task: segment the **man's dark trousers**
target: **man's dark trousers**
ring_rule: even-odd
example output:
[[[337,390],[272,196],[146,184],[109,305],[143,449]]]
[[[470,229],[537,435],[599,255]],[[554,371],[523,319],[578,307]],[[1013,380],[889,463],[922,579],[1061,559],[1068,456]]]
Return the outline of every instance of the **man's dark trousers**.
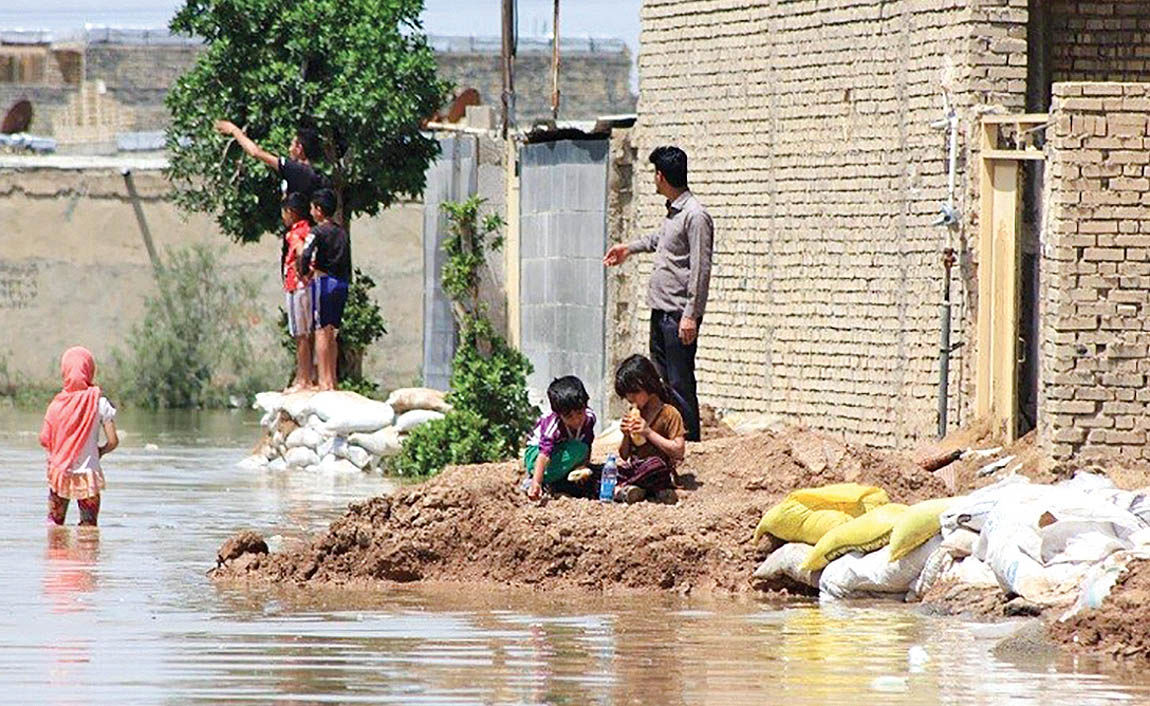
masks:
[[[682,314],[652,310],[650,325],[650,351],[652,360],[661,375],[680,399],[679,404],[687,430],[686,440],[700,441],[699,405],[697,395],[695,372],[695,363],[697,340],[689,345],[683,344],[679,337],[679,323]]]

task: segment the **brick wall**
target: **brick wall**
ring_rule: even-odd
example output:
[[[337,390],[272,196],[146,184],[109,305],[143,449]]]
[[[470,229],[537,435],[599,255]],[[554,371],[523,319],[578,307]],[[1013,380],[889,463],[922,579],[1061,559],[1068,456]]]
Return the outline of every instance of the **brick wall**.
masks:
[[[1150,293],[1150,84],[1122,83],[1058,83],[1053,88],[1052,125],[1048,128],[1045,236],[1042,255],[1042,346],[1040,400],[1041,438],[1055,462],[1123,457],[1128,460],[1150,459],[1146,443],[1150,420],[1150,392],[1147,388]]]
[[[1105,2],[1068,0],[1052,0],[1048,9],[1051,40],[1051,68],[1053,81],[1150,81],[1150,7],[1145,0],[1109,0]]]
[[[624,49],[614,53],[571,53],[561,57],[560,89],[561,93],[560,119],[593,119],[600,115],[634,112],[635,98],[630,88],[631,56]],[[479,91],[483,102],[495,106],[501,106],[502,80],[501,60],[498,53],[436,53],[440,75],[456,84],[457,88],[474,87]],[[520,124],[528,127],[535,118],[551,116],[551,54],[522,53],[517,56],[515,78],[517,119]]]
[[[929,124],[943,117],[942,87],[949,89],[963,126],[958,207],[966,215],[952,236],[962,262],[955,275],[954,341],[968,340],[973,331],[975,256],[967,240],[975,209],[965,207],[974,191],[969,135],[977,113],[988,103],[1008,112],[1022,110],[1026,83],[1026,0],[926,0],[817,2],[813,0],[645,0],[642,11],[637,187],[640,228],[658,227],[663,203],[651,193],[646,155],[654,145],[673,142],[688,150],[692,186],[714,217],[716,230],[715,270],[697,364],[702,401],[724,408],[773,412],[785,418],[881,445],[895,445],[932,433],[936,425],[941,257],[947,231],[931,224],[946,196],[946,137]],[[966,346],[953,365],[951,419],[968,403],[973,345]],[[631,343],[635,351],[646,348],[642,334]],[[647,259],[634,273],[643,280]],[[646,332],[641,320],[628,330]]]

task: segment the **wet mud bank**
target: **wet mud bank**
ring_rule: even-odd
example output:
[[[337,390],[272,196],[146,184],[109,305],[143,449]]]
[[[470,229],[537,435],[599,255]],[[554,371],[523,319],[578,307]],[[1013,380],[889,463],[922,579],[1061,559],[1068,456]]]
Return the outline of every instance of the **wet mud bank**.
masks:
[[[908,458],[886,454],[800,429],[693,443],[681,470],[683,485],[674,506],[647,502],[627,506],[558,496],[533,505],[515,487],[521,471],[515,463],[450,468],[422,484],[400,488],[392,495],[355,503],[318,538],[282,553],[238,552],[235,546],[260,546],[250,537],[231,546],[212,573],[218,580],[334,584],[371,580],[391,582],[434,581],[491,582],[515,586],[617,590],[713,591],[735,593],[782,586],[754,586],[750,575],[771,547],[753,545],[751,535],[764,510],[796,487],[848,481],[884,486],[894,501],[912,502],[945,493],[943,483]]]
[[[967,492],[994,480],[978,476],[971,462],[955,464],[959,472],[949,475],[925,468],[921,457],[882,452],[797,428],[725,438],[714,438],[689,446],[676,505],[645,502],[627,506],[559,496],[534,504],[516,489],[521,472],[517,463],[454,467],[425,482],[399,488],[393,494],[350,504],[347,512],[316,537],[270,554],[258,533],[243,531],[223,546],[211,576],[224,583],[276,585],[326,591],[419,582],[465,586],[493,585],[562,591],[629,592],[813,595],[811,589],[783,579],[766,584],[752,579],[756,567],[776,546],[767,539],[756,546],[751,536],[763,512],[796,488],[846,482],[880,486],[894,502],[907,504]],[[1067,607],[1031,603],[994,586],[939,581],[920,598],[923,612],[988,621],[1037,616],[1044,634],[1025,642],[1126,658],[1150,656],[1149,622],[1150,569],[1135,561],[1099,609],[1082,611],[1069,621],[1059,622]],[[1031,462],[1016,470],[1040,482],[1049,478]],[[1030,456],[1027,445],[1002,452]],[[1137,485],[1143,476],[1124,481]]]

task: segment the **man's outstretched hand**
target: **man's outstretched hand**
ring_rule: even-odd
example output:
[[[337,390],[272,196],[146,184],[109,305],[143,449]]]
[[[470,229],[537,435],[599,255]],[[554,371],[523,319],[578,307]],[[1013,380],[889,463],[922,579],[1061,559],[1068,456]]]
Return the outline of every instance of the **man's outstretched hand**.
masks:
[[[604,256],[603,260],[604,266],[614,266],[623,264],[630,254],[627,245],[619,244],[611,247]]]

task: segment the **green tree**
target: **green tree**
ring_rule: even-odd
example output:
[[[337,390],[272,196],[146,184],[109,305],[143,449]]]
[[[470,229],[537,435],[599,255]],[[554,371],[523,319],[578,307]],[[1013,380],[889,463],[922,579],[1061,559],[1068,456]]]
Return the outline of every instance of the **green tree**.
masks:
[[[330,176],[346,224],[358,214],[373,215],[400,196],[420,196],[425,185],[425,170],[438,151],[438,142],[420,133],[420,123],[443,103],[450,86],[436,77],[434,56],[420,25],[421,0],[187,0],[171,22],[173,32],[204,38],[206,47],[193,68],[176,81],[166,100],[173,119],[166,138],[171,160],[168,172],[178,205],[190,211],[215,213],[221,230],[236,241],[252,241],[280,227],[278,178],[266,166],[246,157],[235,143],[215,133],[212,123],[221,117],[232,120],[266,149],[285,154],[298,126],[315,127],[324,142],[324,158],[319,167]]]

